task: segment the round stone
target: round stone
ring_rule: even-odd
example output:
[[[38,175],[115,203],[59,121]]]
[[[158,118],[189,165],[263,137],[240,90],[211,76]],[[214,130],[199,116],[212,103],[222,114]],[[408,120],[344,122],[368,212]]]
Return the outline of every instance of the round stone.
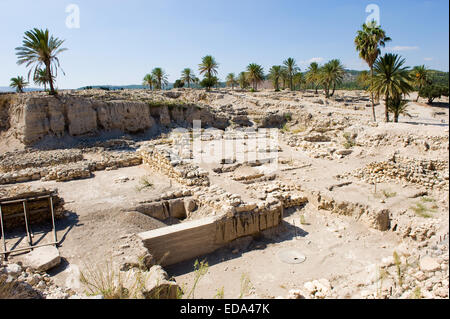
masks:
[[[278,253],[278,258],[283,262],[289,264],[296,264],[303,263],[306,259],[306,258],[303,254],[298,251],[289,249],[290,250],[284,250]]]

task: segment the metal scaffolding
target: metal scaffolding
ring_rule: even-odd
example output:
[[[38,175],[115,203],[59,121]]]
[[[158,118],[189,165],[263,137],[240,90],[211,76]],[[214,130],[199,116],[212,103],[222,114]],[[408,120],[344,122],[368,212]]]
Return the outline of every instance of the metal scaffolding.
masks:
[[[2,243],[3,251],[0,252],[6,259],[10,253],[29,250],[32,250],[36,248],[46,246],[53,245],[57,246],[58,244],[55,222],[55,217],[53,203],[53,198],[54,194],[49,194],[41,196],[10,200],[0,200],[0,223]],[[51,214],[52,223],[53,241],[49,243],[37,245],[33,245],[32,235],[32,231],[30,227],[29,218],[29,213],[30,213],[27,209],[27,203],[31,201],[44,199],[48,198],[49,209]],[[2,207],[11,204],[15,204],[17,203],[22,203],[23,207],[23,213],[26,234],[28,241],[28,247],[18,248],[8,250],[6,245],[5,230],[5,219],[21,216],[22,214],[16,214],[8,216],[4,216],[2,211]]]

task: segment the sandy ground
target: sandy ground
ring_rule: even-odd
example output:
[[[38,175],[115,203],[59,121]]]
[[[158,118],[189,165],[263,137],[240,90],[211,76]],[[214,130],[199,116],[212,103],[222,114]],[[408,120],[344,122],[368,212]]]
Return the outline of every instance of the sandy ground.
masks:
[[[393,232],[383,232],[371,229],[349,217],[316,211],[308,203],[305,207],[286,211],[284,221],[277,233],[246,240],[241,240],[212,254],[197,258],[209,262],[209,272],[201,279],[195,291],[195,298],[213,298],[223,286],[224,298],[237,298],[243,293],[248,297],[273,298],[286,295],[289,290],[303,285],[307,281],[320,278],[351,280],[353,286],[363,285],[371,276],[376,276],[376,265],[384,256],[391,256],[402,242]],[[162,223],[146,216],[125,216],[124,211],[135,203],[180,187],[166,177],[142,166],[97,172],[93,178],[60,183],[39,181],[26,183],[34,187],[57,187],[60,195],[66,201],[67,217],[57,222],[58,236],[61,240],[60,252],[64,259],[63,264],[52,272],[56,283],[80,290],[78,268],[87,263],[94,264],[105,262],[114,255],[126,235],[166,226]],[[311,158],[302,151],[294,149],[280,140],[281,151],[277,156],[310,166],[288,171],[277,170],[277,181],[298,184],[307,189],[325,188],[336,183],[335,175],[351,171],[374,161],[383,160],[399,146],[394,146],[366,149],[356,147],[352,154],[342,159],[331,160]],[[410,103],[409,112],[412,117],[400,117],[400,123],[379,123],[378,127],[367,129],[376,132],[391,132],[401,135],[413,131],[417,135],[431,135],[448,134],[448,103],[432,107],[421,103]],[[232,173],[215,174],[212,170],[216,165],[201,164],[203,168],[209,171],[212,185],[217,185],[232,193],[239,193],[245,201],[257,197],[258,183],[250,187],[231,179]],[[335,196],[345,199],[365,202],[375,207],[380,206],[380,198],[370,185],[354,181],[348,186],[336,189]],[[407,197],[417,188],[394,183],[378,184],[379,190],[385,189],[396,193],[396,197],[387,199],[385,205],[397,209],[406,209],[415,201]],[[195,275],[193,268],[195,260],[190,260],[166,268],[167,272],[183,287],[189,290],[194,281]],[[443,231],[448,231],[448,198],[440,192],[433,192],[429,195],[438,201],[439,215],[443,220]],[[368,120],[371,116],[371,109],[355,110],[350,108],[324,107],[319,112],[336,112]],[[304,263],[290,264],[281,261],[279,254],[292,249],[306,256]],[[420,154],[413,150],[402,149],[402,156],[421,157],[449,157],[441,152]],[[142,176],[146,176],[154,186],[150,189],[137,190]],[[36,239],[41,243],[51,238],[38,233],[43,229],[36,229]],[[22,239],[10,239],[9,244],[19,246],[23,244]],[[378,118],[382,119],[383,105],[378,105],[377,110]],[[243,278],[249,278],[249,284],[242,288]],[[227,104],[228,95],[220,103]],[[349,296],[356,297],[350,290]]]
[[[168,191],[175,189],[178,185],[167,178],[142,166],[123,168],[117,170],[95,172],[95,176],[91,179],[77,180],[61,183],[36,181],[28,184],[34,187],[58,187],[59,196],[65,199],[66,218],[56,221],[57,235],[60,242],[60,253],[64,260],[61,265],[52,271],[56,283],[77,289],[81,289],[78,278],[78,268],[88,265],[103,264],[111,261],[115,255],[117,248],[123,244],[123,236],[166,226],[166,224],[147,216],[141,214],[125,215],[126,209],[140,201],[144,201]],[[52,229],[50,224],[31,227],[35,234],[33,241],[37,244],[52,242],[52,233],[45,233]],[[8,247],[20,247],[26,245],[22,230],[9,234],[12,238],[7,241]],[[145,175],[154,187],[138,191],[140,181]],[[12,260],[21,256],[15,256]]]

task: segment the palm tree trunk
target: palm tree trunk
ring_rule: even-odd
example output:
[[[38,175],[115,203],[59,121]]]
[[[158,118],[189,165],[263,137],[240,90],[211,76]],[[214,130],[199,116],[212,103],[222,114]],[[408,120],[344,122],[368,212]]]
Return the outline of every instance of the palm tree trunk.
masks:
[[[397,123],[398,123],[399,118],[399,114],[397,113],[395,113],[394,116],[394,122]]]
[[[334,82],[333,86],[333,90],[331,96],[334,96],[336,84]]]
[[[417,93],[417,97],[415,101],[417,103],[419,99],[419,93],[421,89],[421,85],[419,85],[419,89]]]
[[[56,95],[56,93],[54,89],[53,83],[53,79],[50,70],[50,63],[45,63],[46,67],[47,75],[49,83],[50,89],[50,95]]]
[[[318,85],[316,85],[315,88],[315,93],[317,96],[318,92]]]
[[[385,121],[386,123],[389,122],[389,114],[388,109],[389,97],[389,93],[387,93],[385,99]]]
[[[372,90],[371,91],[371,98],[372,104],[373,118],[374,122],[376,122],[375,105],[374,98],[374,94]],[[374,76],[373,66],[371,66],[371,88],[373,85],[373,74]]]

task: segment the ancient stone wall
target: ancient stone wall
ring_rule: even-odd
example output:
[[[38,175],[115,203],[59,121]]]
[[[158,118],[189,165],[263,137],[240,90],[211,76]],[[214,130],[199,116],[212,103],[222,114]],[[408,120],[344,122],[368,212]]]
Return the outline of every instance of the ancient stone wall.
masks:
[[[151,146],[143,147],[137,151],[142,158],[143,163],[146,164],[153,169],[162,173],[182,184],[189,186],[209,186],[209,182],[208,173],[193,165],[177,159],[172,159],[170,152],[163,146]]]
[[[54,213],[56,218],[62,218],[64,210],[64,200],[58,196],[57,190],[38,189],[38,190],[21,192],[10,196],[1,196],[0,200],[5,230],[7,231],[17,227],[25,225],[24,218],[24,209],[23,202],[18,200],[31,198],[26,203],[27,214],[29,223],[51,222],[51,212],[48,197],[42,198],[43,196],[52,195],[53,207]]]
[[[129,133],[136,133],[174,125],[178,126],[191,127],[194,120],[201,120],[203,126],[211,126],[221,129],[226,128],[229,124],[227,117],[213,112],[210,107],[187,104],[179,104],[169,101],[157,101],[134,98],[125,101],[122,96],[107,98],[88,96],[72,93],[64,93],[56,96],[37,94],[30,94],[0,96],[0,131],[10,130],[12,135],[26,145],[31,145],[48,136],[61,137],[67,134],[71,136],[81,136],[89,134],[95,134],[100,131],[108,131],[117,130]]]
[[[142,162],[141,157],[135,153],[121,153],[105,152],[101,158],[96,160],[84,160],[82,154],[75,150],[68,150],[64,151],[59,151],[39,152],[40,157],[34,156],[24,156],[23,158],[15,153],[11,153],[5,154],[0,158],[0,184],[9,184],[32,181],[41,179],[45,181],[53,180],[60,181],[66,181],[85,178],[89,178],[94,170],[95,171],[140,165]],[[1,173],[2,169],[5,173]]]
[[[273,228],[277,226],[281,223],[283,216],[283,206],[279,203],[261,209],[257,208],[247,212],[243,212],[232,215],[222,215],[219,217],[208,217],[167,227],[162,228],[138,234],[145,246],[149,251],[157,262],[163,266],[169,265],[210,253],[232,241],[238,238],[257,234],[265,230]]]

